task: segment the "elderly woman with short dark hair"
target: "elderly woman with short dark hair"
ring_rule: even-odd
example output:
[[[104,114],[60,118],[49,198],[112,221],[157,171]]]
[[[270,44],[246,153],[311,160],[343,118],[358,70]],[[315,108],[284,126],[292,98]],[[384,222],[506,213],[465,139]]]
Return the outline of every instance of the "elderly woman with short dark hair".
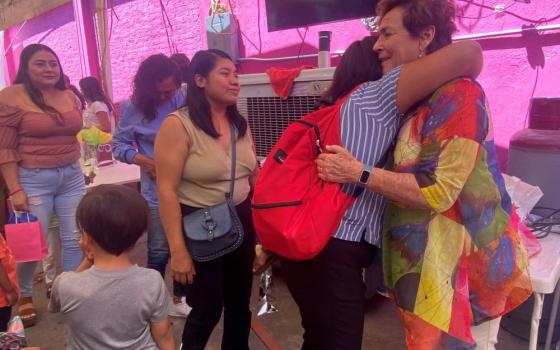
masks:
[[[361,349],[365,309],[363,269],[371,265],[380,252],[383,220],[386,203],[382,195],[374,191],[364,190],[345,213],[329,241],[320,253],[311,259],[302,261],[282,260],[282,266],[287,285],[300,310],[304,332],[303,349]],[[409,60],[395,65],[389,64],[410,56],[412,49],[396,53],[391,57],[374,52],[373,48],[354,57],[352,47],[345,55],[352,55],[352,60],[342,59],[334,75],[335,79],[350,80],[359,65],[369,62],[378,70],[382,70],[383,76],[365,79],[342,103],[340,110],[341,143],[358,161],[358,177],[348,179],[341,189],[346,193],[353,193],[356,189],[365,187],[371,166],[384,163],[385,155],[391,150],[394,139],[402,122],[402,113],[430,94],[439,86],[447,81],[463,75],[477,76],[482,65],[481,47],[473,42],[463,42],[448,46],[431,55],[418,60]],[[433,37],[433,31],[420,34],[418,39],[407,39],[415,48],[425,50]],[[323,176],[331,174],[330,157],[337,158],[337,153],[320,159],[319,171]],[[421,56],[419,51],[413,51],[414,59]],[[373,60],[359,56],[375,55]],[[336,74],[341,71],[349,72],[346,74]],[[335,80],[333,86],[339,86]],[[343,167],[343,173],[348,169]]]
[[[493,349],[496,343],[500,317],[527,299],[531,293],[527,255],[521,244],[516,226],[512,224],[516,218],[499,169],[486,97],[480,85],[468,77],[447,82],[410,112],[397,137],[393,171],[373,167],[365,187],[391,200],[384,223],[383,248],[383,264],[386,283],[398,306],[405,326],[407,345],[412,349],[471,349]],[[450,0],[382,0],[379,5],[380,24],[378,41],[374,44],[385,73],[433,52],[450,43],[454,29],[454,3]],[[326,147],[333,153],[320,155],[318,163],[320,177],[328,182],[358,183],[369,165],[354,159],[350,152],[340,147]]]

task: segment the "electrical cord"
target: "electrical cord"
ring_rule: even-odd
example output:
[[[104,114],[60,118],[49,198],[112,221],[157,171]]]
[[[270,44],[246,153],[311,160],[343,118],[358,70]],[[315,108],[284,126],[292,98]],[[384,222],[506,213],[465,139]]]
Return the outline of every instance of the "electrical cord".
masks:
[[[555,17],[547,18],[542,18],[537,20],[528,18],[517,14],[506,9],[502,13],[510,15],[517,18],[531,23],[540,24],[553,21],[560,18],[560,14],[553,16]],[[472,0],[457,0],[459,1],[483,8],[492,10],[494,12],[495,8],[484,4],[477,3]]]
[[[309,28],[307,27],[305,27],[305,31],[302,37],[301,33],[300,35],[299,29],[297,30],[298,34],[299,35],[301,39],[301,43],[299,48],[297,58],[298,56],[298,61],[299,61],[303,47],[304,43],[305,45],[305,41]]]
[[[539,79],[539,76],[540,68],[538,65],[536,68],[536,75],[532,90],[531,95],[529,99],[529,102],[530,104],[534,96]],[[530,111],[530,105],[527,110],[524,122],[524,127],[528,127],[529,124],[528,123]]]
[[[168,29],[168,25],[171,30],[172,34],[173,32],[173,27],[170,20],[165,7],[162,0],[159,0],[160,8],[162,16],[162,19],[166,35],[166,37],[170,54],[177,51],[174,51],[174,46],[176,49],[176,46],[174,42],[170,37],[170,35]]]
[[[526,224],[530,228],[537,239],[542,239],[546,237],[551,233],[560,234],[560,213],[560,209],[551,208],[547,207],[542,207],[538,206],[533,209],[530,221]],[[546,211],[550,212],[546,215],[542,216],[534,214],[534,210]],[[557,229],[554,229],[555,226],[559,226]]]
[[[481,7],[481,9],[484,8],[488,8],[492,9],[492,13],[489,14],[484,16],[474,16],[456,15],[456,17],[464,19],[471,19],[478,20],[487,18],[499,14],[504,14],[507,9],[508,9],[517,3],[515,0],[513,2],[503,8],[505,9],[500,12],[496,12],[496,8],[486,7]],[[476,6],[477,4],[471,3]]]
[[[238,30],[241,35],[258,51],[258,55],[262,53],[262,40],[260,20],[261,16],[260,0],[257,0],[257,29],[258,33],[259,45],[257,46],[241,29],[241,27],[236,15],[235,16],[233,6],[231,0],[228,0],[228,4],[230,9],[230,12],[234,20],[237,24]]]

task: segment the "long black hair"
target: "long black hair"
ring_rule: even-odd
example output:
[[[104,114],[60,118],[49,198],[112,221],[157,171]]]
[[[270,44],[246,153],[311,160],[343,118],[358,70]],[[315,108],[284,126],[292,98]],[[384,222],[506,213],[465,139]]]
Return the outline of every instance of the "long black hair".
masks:
[[[334,104],[336,100],[351,92],[356,86],[364,82],[378,80],[382,75],[382,68],[377,53],[373,52],[373,47],[376,41],[376,37],[372,36],[368,36],[360,40],[355,41],[347,48],[335,70],[332,83],[329,89],[323,95],[320,100],[320,104],[330,105]]]
[[[111,102],[104,92],[99,81],[94,77],[91,76],[80,79],[79,84],[80,88],[83,93],[84,97],[88,100],[92,102],[102,102],[106,104],[108,108],[112,113],[113,107]]]
[[[150,121],[155,119],[157,106],[160,102],[159,97],[156,92],[156,85],[169,77],[173,77],[178,89],[181,81],[178,68],[173,61],[163,54],[156,54],[148,57],[141,63],[133,79],[133,93],[131,97],[132,104],[138,108],[146,120]]]
[[[211,120],[211,112],[210,105],[205,94],[204,88],[198,87],[195,81],[195,76],[199,75],[207,78],[209,74],[215,67],[218,59],[223,58],[233,61],[229,55],[222,51],[215,49],[198,51],[193,57],[189,69],[186,105],[188,108],[190,117],[194,124],[210,136],[217,139],[220,135],[215,129]],[[237,128],[239,137],[243,137],[247,129],[247,122],[243,116],[238,111],[236,103],[227,107],[226,114],[231,123]]]
[[[61,113],[55,108],[47,104],[41,91],[34,85],[29,76],[29,62],[34,54],[40,51],[47,51],[54,55],[58,64],[60,72],[59,80],[55,84],[55,88],[59,90],[66,90],[63,71],[58,57],[54,51],[48,46],[41,44],[30,44],[23,49],[20,56],[20,60],[17,74],[12,84],[22,84],[34,104],[47,113],[54,114],[57,118],[61,118]]]

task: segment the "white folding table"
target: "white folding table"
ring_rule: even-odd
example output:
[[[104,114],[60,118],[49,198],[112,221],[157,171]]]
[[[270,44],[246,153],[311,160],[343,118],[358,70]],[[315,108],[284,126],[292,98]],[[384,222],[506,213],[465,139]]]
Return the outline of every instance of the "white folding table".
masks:
[[[550,350],[560,297],[560,290],[558,282],[560,278],[560,234],[550,233],[547,237],[538,240],[543,249],[540,254],[530,260],[530,266],[531,280],[533,285],[534,299],[534,305],[532,314],[531,327],[529,346],[530,350],[537,350],[538,330],[544,304],[544,295],[554,293],[553,305],[547,332],[545,346],[545,350]],[[558,231],[560,227],[553,229]]]
[[[96,175],[93,179],[93,183],[87,185],[86,187],[88,189],[101,184],[125,184],[132,183],[140,181],[140,168],[138,165],[116,162],[114,164],[102,166],[94,171]]]

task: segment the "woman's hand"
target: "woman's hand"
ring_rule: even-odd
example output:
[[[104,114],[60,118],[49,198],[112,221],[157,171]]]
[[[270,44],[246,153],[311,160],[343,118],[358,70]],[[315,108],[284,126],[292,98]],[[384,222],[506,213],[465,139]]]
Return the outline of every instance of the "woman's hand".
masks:
[[[179,252],[171,253],[170,265],[174,280],[178,282],[183,285],[192,284],[194,280],[194,277],[196,274],[193,261],[189,253],[185,249],[183,252]]]
[[[8,306],[10,306],[15,305],[19,298],[19,296],[18,294],[13,287],[9,290],[11,291],[4,291],[6,300],[8,302]]]
[[[155,163],[153,159],[147,156],[139,153],[135,155],[133,159],[133,163],[139,165],[143,171],[145,171],[154,181],[156,178],[156,174]]]
[[[326,149],[329,153],[320,154],[316,160],[319,176],[324,181],[340,183],[355,183],[359,181],[364,165],[352,156],[349,151],[340,146],[334,145],[327,145]]]
[[[10,201],[14,210],[27,212],[29,211],[28,198],[25,192],[26,191],[20,191],[16,193],[9,197]]]
[[[274,259],[274,255],[271,254],[262,248],[260,244],[255,247],[256,253],[256,254],[253,266],[253,273],[255,274],[259,274],[261,273],[269,267],[272,263]]]

